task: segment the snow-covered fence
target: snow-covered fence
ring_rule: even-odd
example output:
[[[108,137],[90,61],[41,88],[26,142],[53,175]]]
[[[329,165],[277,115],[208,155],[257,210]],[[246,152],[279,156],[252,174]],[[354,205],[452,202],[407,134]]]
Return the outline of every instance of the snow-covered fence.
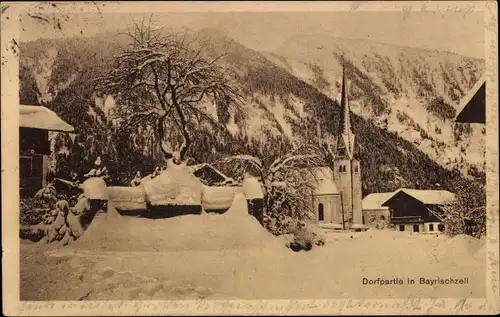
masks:
[[[228,187],[224,186],[216,187],[203,185],[191,172],[185,165],[173,165],[155,178],[149,179],[136,187],[108,187],[109,200],[122,215],[139,214],[149,217],[168,217],[185,214],[197,214],[201,211],[223,213],[230,208],[236,195],[242,193],[247,200],[249,213],[253,215],[262,223],[263,209],[263,191],[257,179],[253,178],[246,178],[241,187],[235,186]]]
[[[203,186],[203,190],[202,199],[201,203],[204,210],[208,212],[224,212],[230,208],[233,202],[234,198],[237,193],[243,193],[242,187],[223,187]]]
[[[128,187],[112,186],[108,188],[109,198],[113,205],[116,209],[124,212],[132,214],[136,212],[147,210],[146,195],[143,186],[132,187]]]

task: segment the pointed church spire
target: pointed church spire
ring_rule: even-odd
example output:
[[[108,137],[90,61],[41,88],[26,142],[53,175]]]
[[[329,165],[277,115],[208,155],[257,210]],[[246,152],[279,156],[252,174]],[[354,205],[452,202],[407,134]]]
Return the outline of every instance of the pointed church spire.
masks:
[[[349,159],[353,159],[354,153],[354,145],[355,137],[352,131],[351,122],[350,110],[348,96],[348,83],[346,75],[344,58],[342,58],[342,63],[343,72],[342,76],[341,99],[341,109],[340,118],[339,133],[338,138],[339,140],[337,150],[337,154],[339,157],[343,157],[347,156]]]
[[[341,115],[340,130],[342,134],[348,135],[352,132],[351,128],[350,115],[350,111],[348,98],[347,87],[347,82],[344,61],[343,63],[343,75],[342,79],[341,98]]]

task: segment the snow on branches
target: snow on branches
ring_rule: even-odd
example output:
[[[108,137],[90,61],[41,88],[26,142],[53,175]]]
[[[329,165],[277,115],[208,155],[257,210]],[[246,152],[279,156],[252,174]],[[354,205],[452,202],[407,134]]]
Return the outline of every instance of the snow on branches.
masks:
[[[243,109],[240,105],[242,98],[239,92],[239,87],[231,77],[229,71],[217,63],[222,56],[212,59],[206,58],[202,47],[197,47],[184,36],[171,33],[165,35],[162,30],[154,29],[151,22],[147,25],[134,23],[134,28],[126,33],[131,40],[130,45],[120,54],[115,56],[114,63],[109,71],[95,80],[96,88],[101,94],[114,95],[117,105],[114,115],[122,121],[124,129],[129,131],[141,126],[153,126],[163,152],[169,158],[175,156],[180,160],[185,160],[187,152],[193,140],[189,127],[194,123],[208,122],[210,126],[219,129],[225,129],[225,124],[229,119],[230,109],[241,114]],[[179,140],[168,140],[166,129],[175,129],[180,135]],[[213,103],[216,109],[216,117],[207,112],[202,105],[207,103]]]
[[[474,190],[474,187],[467,183],[459,183],[454,186],[453,190],[456,192],[456,199],[443,206],[439,212],[429,210],[432,214],[439,218],[444,226],[446,233],[451,236],[462,234],[466,234],[476,238],[480,238],[486,234],[486,195],[485,191],[480,191]]]
[[[311,177],[313,169],[318,166],[321,162],[320,156],[311,153],[317,153],[317,149],[313,146],[307,145],[302,145],[297,147],[290,152],[283,155],[278,155],[267,164],[265,160],[249,155],[238,155],[225,158],[222,162],[226,164],[231,164],[235,174],[249,173],[258,177],[265,191],[265,213],[268,215],[286,215],[298,219],[306,218],[311,208],[311,192],[312,186]]]

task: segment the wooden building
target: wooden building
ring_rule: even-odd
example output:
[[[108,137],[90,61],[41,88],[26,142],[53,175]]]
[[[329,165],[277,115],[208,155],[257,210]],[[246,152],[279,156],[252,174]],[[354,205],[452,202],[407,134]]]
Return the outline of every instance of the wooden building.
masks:
[[[459,110],[455,120],[458,123],[485,123],[486,93],[486,81],[484,77],[475,84],[469,92],[462,100],[459,106]]]
[[[446,190],[425,190],[407,189],[403,188],[394,192],[382,205],[389,208],[390,218],[391,223],[395,225],[395,229],[399,231],[406,231],[430,233],[444,231],[444,228],[440,220],[436,215],[442,212],[441,207],[454,200],[456,195]]]
[[[58,117],[56,113],[42,106],[36,106],[20,105],[19,137],[20,147],[19,163],[20,177],[20,194],[24,196],[33,194],[45,185],[48,172],[48,157],[50,153],[49,131],[62,132],[73,132],[74,128]]]

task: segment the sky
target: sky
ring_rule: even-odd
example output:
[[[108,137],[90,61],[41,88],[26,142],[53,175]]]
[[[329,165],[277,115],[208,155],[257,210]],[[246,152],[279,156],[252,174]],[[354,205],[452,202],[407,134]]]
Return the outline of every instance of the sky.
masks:
[[[246,46],[259,51],[272,51],[277,48],[287,39],[295,35],[322,34],[343,38],[366,39],[397,45],[442,50],[473,57],[484,58],[484,13],[480,11],[467,13],[459,12],[414,12],[407,14],[400,12],[347,12],[228,12],[176,13],[153,13],[153,19],[157,24],[169,27],[185,27],[196,29],[209,27],[219,29]],[[26,16],[21,19],[21,41],[30,41],[39,38],[78,36],[90,36],[100,32],[124,28],[133,20],[141,21],[143,17],[149,18],[150,14],[110,13],[71,13],[64,20],[62,15],[53,16],[61,20],[61,30],[55,28],[50,24]]]

